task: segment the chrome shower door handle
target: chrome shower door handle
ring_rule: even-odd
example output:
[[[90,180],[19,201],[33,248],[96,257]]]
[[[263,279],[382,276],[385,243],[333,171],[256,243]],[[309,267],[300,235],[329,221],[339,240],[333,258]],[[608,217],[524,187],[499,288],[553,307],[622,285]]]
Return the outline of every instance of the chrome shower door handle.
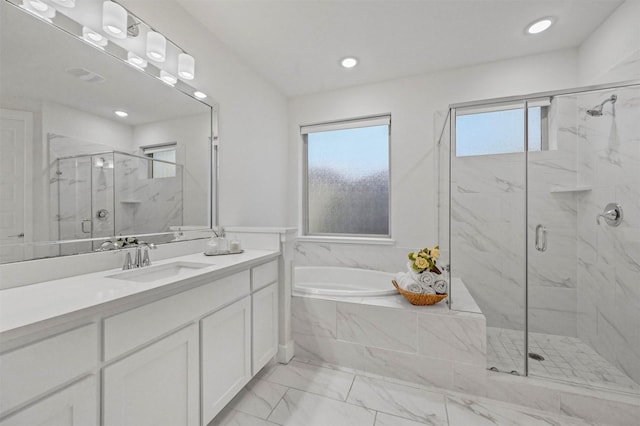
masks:
[[[537,224],[535,232],[535,246],[538,251],[542,252],[546,251],[547,247],[547,229],[541,224]]]
[[[90,234],[92,231],[92,220],[88,219],[84,219],[86,220],[82,220],[81,225],[82,232]],[[88,225],[88,229],[87,231],[87,227],[84,225]]]

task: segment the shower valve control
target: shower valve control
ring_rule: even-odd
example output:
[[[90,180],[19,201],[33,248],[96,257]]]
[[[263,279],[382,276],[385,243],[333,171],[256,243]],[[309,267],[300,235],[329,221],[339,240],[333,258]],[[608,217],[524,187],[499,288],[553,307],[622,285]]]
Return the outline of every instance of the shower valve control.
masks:
[[[107,219],[109,215],[109,211],[105,209],[101,209],[97,211],[96,215],[97,219],[101,220],[105,220]]]
[[[600,222],[600,218],[604,218],[605,222],[609,225],[614,227],[618,226],[622,222],[623,216],[623,211],[621,205],[617,203],[610,203],[605,206],[603,213],[596,215],[596,221],[599,226]]]

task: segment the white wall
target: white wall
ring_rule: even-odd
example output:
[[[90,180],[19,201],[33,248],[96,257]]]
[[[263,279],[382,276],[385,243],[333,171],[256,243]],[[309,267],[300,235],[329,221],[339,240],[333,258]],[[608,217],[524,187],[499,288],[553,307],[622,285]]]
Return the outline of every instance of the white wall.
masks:
[[[415,249],[437,243],[436,191],[437,187],[435,139],[441,129],[433,127],[435,112],[446,110],[451,103],[557,89],[575,86],[577,73],[577,51],[563,50],[547,54],[520,58],[366,85],[294,98],[289,101],[289,149],[290,155],[288,191],[290,195],[288,209],[290,225],[297,225],[299,218],[299,177],[301,139],[298,125],[384,113],[392,113],[391,146],[392,237],[397,241],[398,247]]]
[[[189,51],[196,59],[196,78],[192,85],[208,94],[220,104],[220,223],[225,226],[280,226],[286,224],[287,177],[287,105],[285,97],[253,70],[242,63],[216,38],[177,4],[170,0],[149,1],[139,0],[125,0],[121,3],[179,45]]]
[[[615,81],[623,81],[635,79],[640,79],[640,1],[634,0],[626,0],[579,48],[579,85],[586,85]]]

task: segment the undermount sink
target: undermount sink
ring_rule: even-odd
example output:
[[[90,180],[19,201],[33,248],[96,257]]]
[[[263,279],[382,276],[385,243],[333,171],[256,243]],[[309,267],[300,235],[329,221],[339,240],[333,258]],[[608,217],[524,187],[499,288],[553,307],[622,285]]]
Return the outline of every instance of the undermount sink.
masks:
[[[212,264],[193,262],[179,261],[160,265],[144,267],[134,269],[107,276],[106,278],[118,279],[127,281],[148,282],[177,276],[183,273],[192,271],[212,266]]]

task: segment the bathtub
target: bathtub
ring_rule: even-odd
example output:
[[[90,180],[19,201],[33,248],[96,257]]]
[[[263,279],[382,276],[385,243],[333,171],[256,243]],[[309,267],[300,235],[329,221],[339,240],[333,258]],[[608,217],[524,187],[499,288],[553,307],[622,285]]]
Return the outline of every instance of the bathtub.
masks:
[[[293,291],[300,295],[332,296],[347,297],[386,296],[398,294],[392,283],[394,274],[385,272],[343,267],[326,267],[306,266],[304,267],[295,267],[295,275]]]

